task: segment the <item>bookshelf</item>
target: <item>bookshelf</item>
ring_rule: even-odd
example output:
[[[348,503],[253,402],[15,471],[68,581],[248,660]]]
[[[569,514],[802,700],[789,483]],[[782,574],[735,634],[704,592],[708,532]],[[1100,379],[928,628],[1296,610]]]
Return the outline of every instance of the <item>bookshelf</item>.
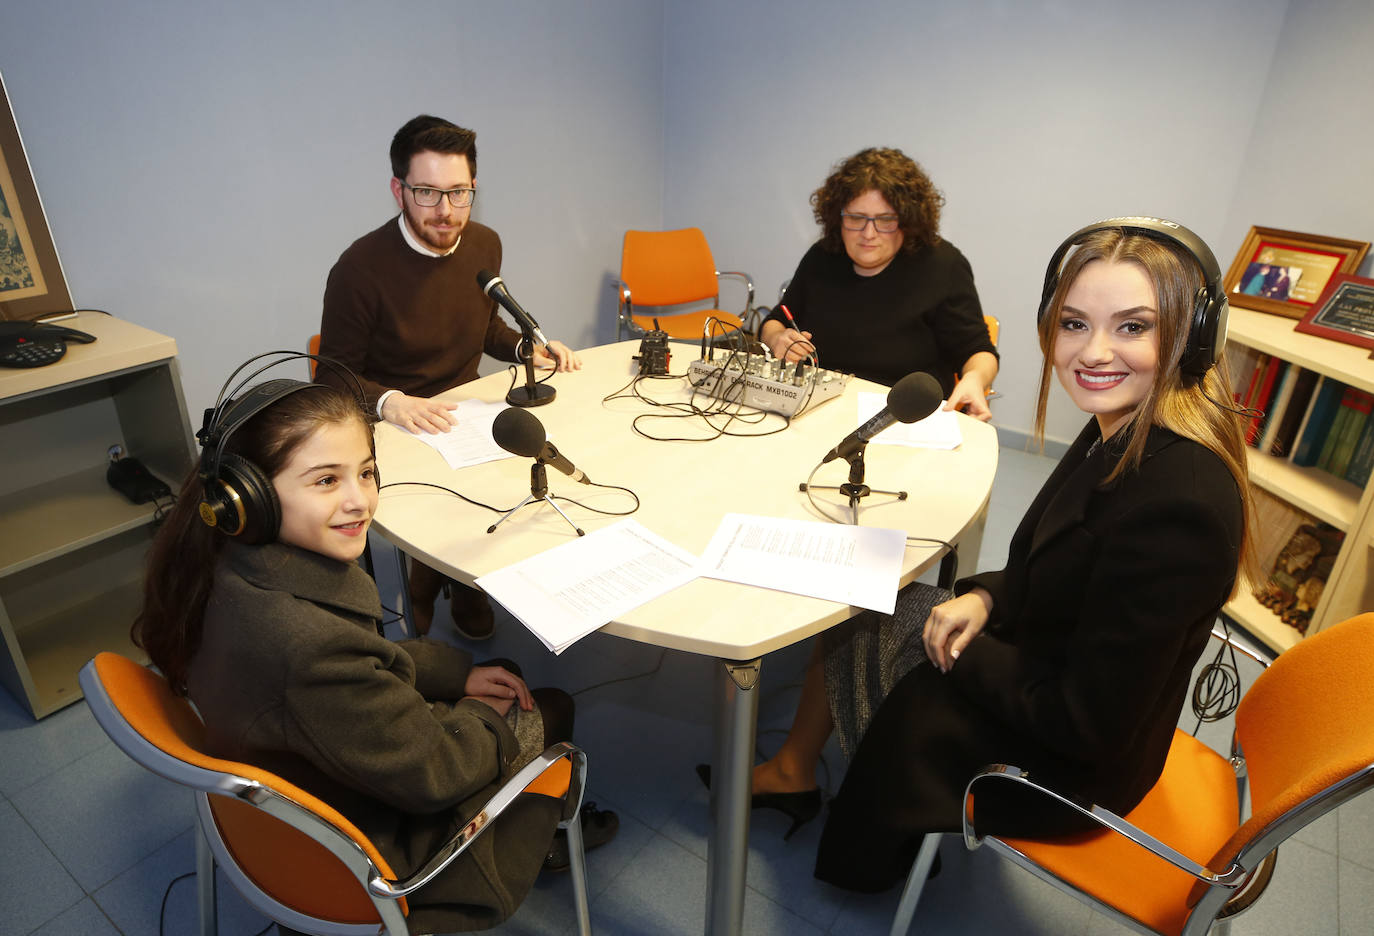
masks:
[[[1251,449],[1248,453],[1251,483],[1298,509],[1345,532],[1345,537],[1308,628],[1309,634],[1374,607],[1374,577],[1371,573],[1374,547],[1374,480],[1363,488],[1318,469],[1296,466],[1289,461]],[[1304,369],[1315,371],[1366,392],[1374,393],[1374,363],[1365,349],[1294,331],[1295,320],[1232,306],[1229,321],[1229,341],[1281,358]],[[1255,599],[1245,583],[1236,598],[1224,607],[1225,614],[1278,653],[1296,644],[1303,637]]]
[[[100,650],[114,650],[143,661],[147,657],[130,643],[129,629],[140,602],[144,558],[153,531],[154,504],[134,505],[105,483],[109,447],[118,444],[175,489],[193,466],[195,448],[183,399],[173,339],[98,312],[61,323],[97,336],[93,344],[72,344],[64,358],[48,367],[0,371],[0,451],[0,682],[39,719],[81,698],[77,669]]]

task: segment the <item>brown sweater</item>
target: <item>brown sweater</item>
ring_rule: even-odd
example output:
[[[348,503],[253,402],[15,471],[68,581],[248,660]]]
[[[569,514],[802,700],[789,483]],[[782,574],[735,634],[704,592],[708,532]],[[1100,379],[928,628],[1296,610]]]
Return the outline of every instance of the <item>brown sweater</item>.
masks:
[[[361,377],[370,408],[375,408],[377,397],[392,388],[413,396],[430,397],[475,378],[483,351],[502,361],[514,361],[518,334],[498,317],[496,304],[476,286],[478,270],[499,271],[502,253],[500,239],[492,229],[470,221],[455,252],[446,257],[424,257],[407,244],[394,217],[347,248],[330,271],[324,295],[320,355],[343,363]],[[318,380],[351,392],[352,383],[326,366],[319,367]]]

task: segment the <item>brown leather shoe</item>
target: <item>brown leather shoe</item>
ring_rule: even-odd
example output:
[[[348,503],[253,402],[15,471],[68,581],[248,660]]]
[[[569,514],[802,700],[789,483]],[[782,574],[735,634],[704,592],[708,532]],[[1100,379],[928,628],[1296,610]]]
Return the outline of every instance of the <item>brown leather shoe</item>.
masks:
[[[443,574],[412,558],[410,562],[408,587],[415,635],[420,636],[427,634],[430,630],[433,618],[435,600],[446,580]]]
[[[491,638],[494,632],[494,610],[486,593],[478,589],[449,580],[448,589],[450,600],[450,612],[455,628],[459,634],[470,640],[479,641]]]

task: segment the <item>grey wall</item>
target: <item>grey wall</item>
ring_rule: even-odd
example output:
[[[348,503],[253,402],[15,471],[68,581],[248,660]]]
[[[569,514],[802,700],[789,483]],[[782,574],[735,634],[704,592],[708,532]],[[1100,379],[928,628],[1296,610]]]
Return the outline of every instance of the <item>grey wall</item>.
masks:
[[[289,0],[226,3],[80,0],[17,0],[0,5],[0,63],[74,298],[177,338],[192,413],[209,404],[228,370],[254,353],[276,347],[299,349],[318,326],[324,277],[349,242],[395,214],[386,149],[395,130],[417,112],[437,113],[478,130],[480,192],[473,216],[503,234],[505,279],[549,331],[578,347],[609,337],[615,304],[604,272],[625,227],[660,221],[662,177],[662,6],[630,0],[560,2],[360,2]]]
[[[1279,42],[1250,132],[1233,199],[1222,230],[1223,264],[1231,260],[1251,226],[1257,225],[1366,241],[1374,240],[1374,124],[1370,122],[1368,100],[1374,81],[1374,6],[1368,0],[1290,0]],[[1374,263],[1373,256],[1362,266],[1362,275],[1369,275]]]
[[[400,122],[427,110],[479,129],[479,198],[475,216],[502,232],[510,287],[551,331],[581,346],[609,339],[621,233],[628,227],[701,225],[722,268],[749,270],[768,303],[816,233],[806,199],[836,160],[868,144],[898,145],[921,161],[948,196],[943,231],[972,261],[987,310],[1003,319],[1003,366],[993,420],[1013,430],[1029,430],[1039,359],[1031,321],[1046,258],[1061,238],[1085,222],[1122,212],[1175,216],[1199,231],[1226,265],[1252,223],[1369,240],[1374,230],[1374,131],[1353,106],[1374,84],[1374,8],[1364,0],[876,0],[857,8],[822,0],[581,0],[180,3],[14,0],[0,7],[0,61],[75,297],[178,338],[191,408],[205,406],[229,366],[268,346],[298,347],[316,329],[324,275],[342,248],[392,214],[385,146]],[[1082,417],[1057,394],[1048,435],[1071,437]]]
[[[896,145],[918,160],[947,195],[942,232],[971,259],[985,310],[1001,319],[1003,358],[993,419],[998,425],[1029,430],[1041,359],[1032,322],[1047,259],[1062,238],[1093,220],[1127,213],[1180,218],[1229,258],[1236,248],[1222,235],[1283,21],[1284,0],[1159,0],[1154,3],[981,0],[913,3],[885,0],[847,8],[822,0],[770,4],[699,0],[668,7],[666,223],[703,226],[720,264],[753,272],[768,302],[818,233],[807,200],[834,162],[868,145]],[[1073,438],[1084,419],[1057,389],[1046,433],[1053,438]],[[712,68],[699,67],[709,50]]]

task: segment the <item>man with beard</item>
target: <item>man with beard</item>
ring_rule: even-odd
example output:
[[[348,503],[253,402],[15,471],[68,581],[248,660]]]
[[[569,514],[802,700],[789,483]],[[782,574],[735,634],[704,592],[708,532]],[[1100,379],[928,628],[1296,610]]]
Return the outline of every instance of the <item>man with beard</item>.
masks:
[[[447,432],[454,423],[453,405],[432,399],[434,395],[476,378],[483,351],[502,361],[515,362],[520,335],[499,318],[497,304],[483,293],[475,281],[479,270],[500,271],[501,242],[494,230],[470,220],[476,177],[475,132],[433,116],[421,115],[407,122],[394,136],[390,150],[392,173],[390,188],[401,213],[348,246],[329,273],[323,303],[320,354],[344,364],[359,376],[370,405],[381,418],[411,432]],[[488,598],[478,590],[450,582],[452,616],[459,632],[471,639],[485,639],[492,634],[493,616]],[[412,560],[410,589],[417,633],[429,631],[435,598],[444,582],[441,574]],[[534,350],[534,364],[566,371],[581,368],[580,358],[559,341]],[[348,391],[352,389],[342,375],[322,366],[316,379]]]

